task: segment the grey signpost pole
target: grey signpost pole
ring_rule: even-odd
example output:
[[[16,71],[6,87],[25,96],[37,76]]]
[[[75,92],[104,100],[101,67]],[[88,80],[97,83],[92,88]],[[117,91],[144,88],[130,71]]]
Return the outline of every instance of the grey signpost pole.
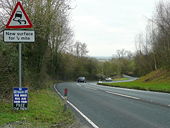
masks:
[[[21,89],[22,85],[22,43],[19,43],[19,86]],[[19,2],[20,0],[17,1]]]
[[[11,17],[7,23],[6,28],[17,28],[15,29],[22,28],[20,29],[25,28],[32,28],[32,24],[25,11],[22,6],[22,0],[17,0],[17,5],[16,3],[15,9],[12,14]],[[11,39],[10,37],[8,40],[8,35],[3,36],[6,37],[6,42],[10,41],[9,40],[10,39],[16,41],[14,42],[19,42],[18,47],[18,61],[19,71],[18,75],[19,79],[19,88],[22,88],[22,82],[23,84],[22,77],[22,66],[23,68],[22,63],[22,42],[25,42],[21,40],[25,40],[26,42],[30,42],[29,41],[28,39],[27,41],[24,37],[20,38],[16,38],[19,40],[15,40],[15,36]],[[33,33],[29,39],[30,39],[30,41],[33,40],[34,43],[34,40],[33,39],[36,37],[32,37]],[[17,12],[22,12],[19,14],[17,14]],[[26,24],[22,24],[22,20],[24,23]],[[18,31],[17,30],[15,31],[14,32],[14,33]],[[23,16],[23,20],[21,19]],[[22,36],[18,35],[16,36],[20,36],[20,37]],[[28,36],[30,35],[26,35],[24,36]],[[18,22],[21,24],[16,23]],[[22,31],[24,30],[19,30]]]
[[[19,86],[21,89],[22,85],[22,43],[19,43]],[[20,2],[20,0],[16,0],[19,2]]]
[[[19,43],[19,86],[21,89],[22,85],[22,43]]]
[[[19,66],[18,70],[19,84],[19,88],[13,88],[13,106],[15,110],[27,110],[28,102],[28,88],[22,88],[23,85],[21,84],[23,83],[22,76],[22,67],[23,69],[22,62],[22,43],[25,42],[35,42],[35,31],[33,30],[25,30],[25,28],[32,28],[32,24],[23,7],[22,8],[22,3],[19,2],[23,0],[17,0],[17,2],[13,12],[11,16],[6,25],[6,28],[9,30],[4,30],[3,33],[4,38],[4,42],[14,43],[18,43],[18,66]],[[12,29],[9,28],[16,28],[16,30]],[[24,24],[21,23],[24,22]],[[22,95],[19,94],[24,94]],[[19,12],[21,13],[18,13]]]

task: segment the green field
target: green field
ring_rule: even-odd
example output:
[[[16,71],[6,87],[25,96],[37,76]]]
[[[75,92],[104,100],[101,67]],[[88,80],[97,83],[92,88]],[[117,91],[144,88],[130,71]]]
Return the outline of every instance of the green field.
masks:
[[[70,111],[68,110],[65,112],[63,112],[63,102],[56,94],[52,89],[41,89],[43,90],[34,91],[30,91],[29,94],[29,110],[25,111],[14,111],[12,108],[12,101],[4,101],[6,100],[1,101],[0,108],[0,126],[4,126],[6,124],[10,123],[17,127],[19,127],[20,126],[21,128],[26,127],[30,127],[47,128],[53,126],[62,127],[62,128],[69,125],[73,123],[74,119],[74,118]]]

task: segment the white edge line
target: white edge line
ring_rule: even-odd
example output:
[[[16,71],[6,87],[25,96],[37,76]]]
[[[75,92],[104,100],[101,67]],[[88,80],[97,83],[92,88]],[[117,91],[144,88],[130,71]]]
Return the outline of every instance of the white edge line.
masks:
[[[84,119],[85,117],[85,120],[89,123],[95,128],[100,128],[95,124],[86,116],[76,107],[70,102],[67,100],[67,103],[73,107]],[[54,88],[58,94],[62,97],[63,100],[64,98],[61,94],[56,88],[54,84]]]
[[[95,124],[86,116],[76,107],[71,103],[72,102],[67,101],[79,114],[83,117],[95,128],[100,128]]]
[[[116,95],[129,98],[139,100],[140,98],[135,97],[122,94],[110,92],[111,91],[104,91],[110,94]]]
[[[56,88],[54,84],[54,88],[58,94],[59,94],[62,99],[64,99],[64,98],[61,94]]]

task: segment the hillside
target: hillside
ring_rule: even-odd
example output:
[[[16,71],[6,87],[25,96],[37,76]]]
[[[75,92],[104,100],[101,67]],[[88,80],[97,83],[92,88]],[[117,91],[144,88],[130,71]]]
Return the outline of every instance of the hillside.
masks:
[[[169,83],[170,85],[170,71],[161,69],[154,71],[144,76],[137,80],[137,81],[147,83],[164,83],[168,84]]]
[[[170,93],[170,71],[166,70],[164,70],[160,69],[160,70],[155,71],[148,74],[142,77],[137,80],[130,82],[113,83],[102,83],[102,85],[118,87],[127,88],[143,90],[157,91],[160,92],[166,92]]]

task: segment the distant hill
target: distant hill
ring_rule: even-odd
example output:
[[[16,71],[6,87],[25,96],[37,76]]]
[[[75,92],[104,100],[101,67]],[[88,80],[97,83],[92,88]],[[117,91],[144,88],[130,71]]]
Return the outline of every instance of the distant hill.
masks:
[[[104,61],[102,62],[107,61],[108,61],[112,59],[111,55],[110,57],[106,56],[92,56],[92,58],[94,58],[100,61]]]

